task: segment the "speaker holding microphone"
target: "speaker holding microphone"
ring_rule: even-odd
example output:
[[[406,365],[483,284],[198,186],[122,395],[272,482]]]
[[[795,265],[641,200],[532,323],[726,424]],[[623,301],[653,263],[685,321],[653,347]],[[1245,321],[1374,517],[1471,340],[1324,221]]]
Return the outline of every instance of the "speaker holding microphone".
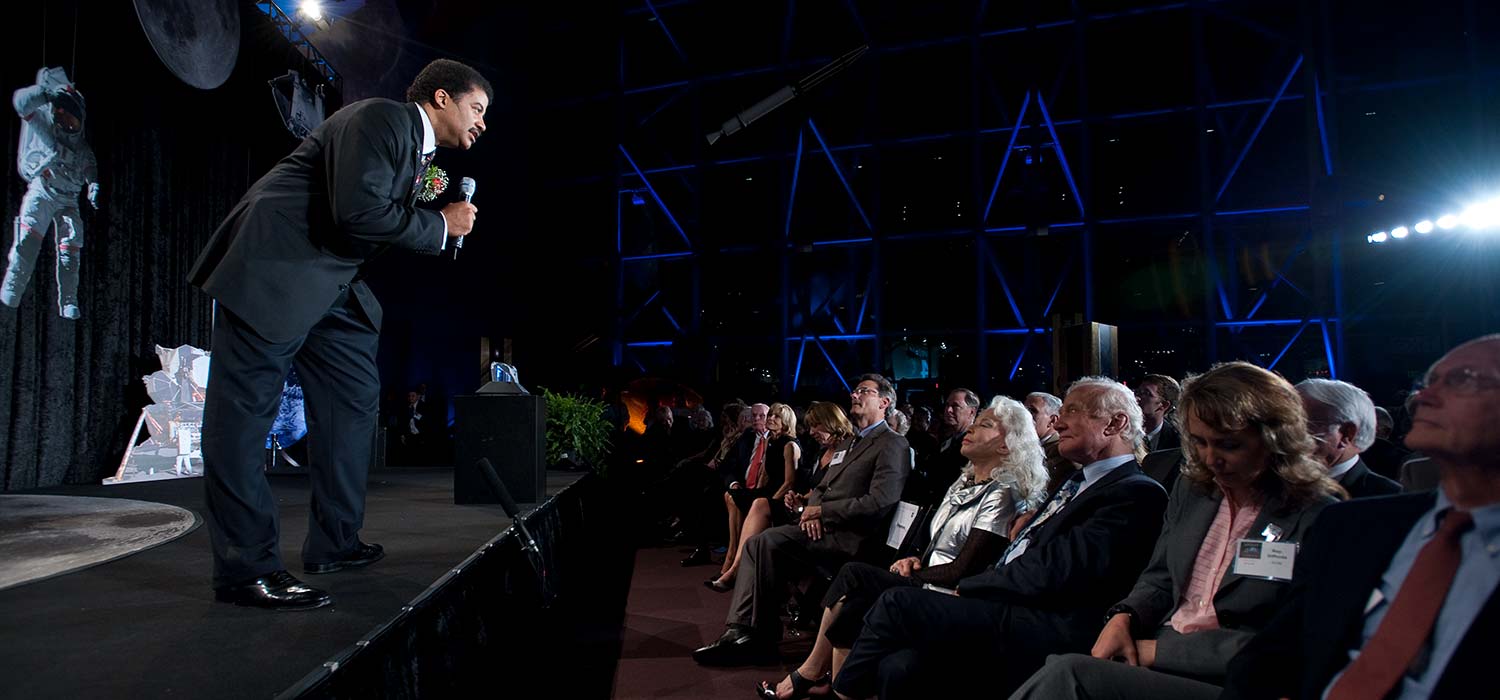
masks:
[[[461,179],[460,188],[466,203],[471,203],[477,186],[475,180],[470,177],[465,177]],[[459,250],[463,248],[464,242],[466,236],[460,236],[454,242],[454,259],[456,260]]]

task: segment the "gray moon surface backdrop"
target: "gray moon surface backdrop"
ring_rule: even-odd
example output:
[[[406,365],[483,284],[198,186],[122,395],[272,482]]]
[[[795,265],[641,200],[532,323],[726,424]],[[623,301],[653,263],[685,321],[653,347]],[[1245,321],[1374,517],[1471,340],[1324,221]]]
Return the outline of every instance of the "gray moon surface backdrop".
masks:
[[[237,60],[240,37],[240,15],[237,0],[134,0],[134,5],[143,28],[157,55],[172,73],[189,85],[204,90],[216,89],[227,80]]]

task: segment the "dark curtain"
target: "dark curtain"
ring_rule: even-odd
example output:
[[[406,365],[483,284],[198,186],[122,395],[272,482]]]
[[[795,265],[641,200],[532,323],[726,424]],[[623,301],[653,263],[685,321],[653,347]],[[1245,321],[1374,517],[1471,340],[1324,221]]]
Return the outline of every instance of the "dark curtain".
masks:
[[[87,101],[86,134],[98,160],[102,190],[97,213],[83,205],[84,240],[80,286],[81,320],[61,319],[56,309],[55,238],[48,234],[20,308],[0,307],[0,490],[10,491],[68,483],[93,483],[114,473],[129,443],[140,409],[149,402],[141,379],[160,367],[154,347],[190,344],[207,349],[213,310],[209,299],[184,280],[202,245],[250,183],[296,145],[276,110],[267,81],[301,65],[301,59],[250,2],[240,2],[242,34],[236,68],[226,84],[208,92],[190,87],[168,72],[147,42],[131,1],[96,3],[79,0],[47,1],[44,8],[11,8],[2,91],[8,105],[12,91],[34,83],[38,67],[62,65]],[[3,118],[4,244],[7,253],[25,184],[15,170],[20,118],[8,107]]]

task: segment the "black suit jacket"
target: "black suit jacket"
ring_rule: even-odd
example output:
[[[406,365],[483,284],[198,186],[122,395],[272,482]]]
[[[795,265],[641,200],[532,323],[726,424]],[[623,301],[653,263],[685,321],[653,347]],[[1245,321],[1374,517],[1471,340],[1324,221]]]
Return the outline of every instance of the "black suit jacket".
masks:
[[[1037,635],[1038,647],[1087,651],[1103,625],[1105,611],[1129,592],[1148,561],[1161,528],[1168,495],[1158,483],[1143,474],[1134,460],[1111,471],[1076,497],[1033,532],[1026,552],[1007,565],[959,581],[960,596],[993,600],[1012,604],[1012,615],[1028,615],[1027,633]]]
[[[1338,481],[1349,493],[1351,498],[1360,498],[1364,497],[1394,495],[1401,492],[1401,485],[1397,482],[1375,473],[1360,459],[1355,465],[1341,476]]]
[[[1179,447],[1150,452],[1142,461],[1141,468],[1143,472],[1160,483],[1165,489],[1171,492],[1177,483],[1181,467],[1184,463],[1186,458],[1185,452]]]
[[[1333,677],[1349,663],[1348,651],[1361,644],[1365,605],[1393,557],[1420,516],[1434,506],[1435,493],[1428,493],[1361,499],[1333,505],[1323,511],[1296,559],[1292,597],[1275,618],[1231,662],[1224,698],[1319,698]],[[1500,592],[1491,595],[1464,637],[1435,689],[1434,698],[1470,698],[1493,686],[1494,649],[1500,648]]]
[[[351,291],[378,332],[382,309],[364,283],[357,281],[364,265],[388,248],[397,247],[435,254],[444,246],[444,224],[441,213],[414,208],[416,180],[424,131],[417,106],[384,99],[369,99],[350,104],[329,117],[248,191],[213,235],[188,278],[271,342],[284,342],[308,333],[343,291]]]
[[[1153,444],[1147,443],[1148,452],[1177,448],[1181,448],[1181,439],[1173,421],[1170,418],[1165,421],[1156,437],[1156,442]]]

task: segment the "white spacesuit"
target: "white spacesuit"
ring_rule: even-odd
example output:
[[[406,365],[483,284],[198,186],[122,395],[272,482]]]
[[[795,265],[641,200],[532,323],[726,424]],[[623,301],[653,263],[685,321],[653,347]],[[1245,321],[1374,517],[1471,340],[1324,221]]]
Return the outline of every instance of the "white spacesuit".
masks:
[[[80,317],[77,293],[84,232],[77,202],[86,187],[88,203],[97,209],[98,186],[96,160],[84,136],[84,98],[70,82],[62,67],[39,69],[36,84],[15,91],[12,102],[22,121],[18,153],[18,171],[29,184],[13,227],[13,237],[4,280],[0,284],[0,303],[17,307],[33,273],[37,254],[50,227],[57,230],[57,277],[59,314],[72,320]]]

